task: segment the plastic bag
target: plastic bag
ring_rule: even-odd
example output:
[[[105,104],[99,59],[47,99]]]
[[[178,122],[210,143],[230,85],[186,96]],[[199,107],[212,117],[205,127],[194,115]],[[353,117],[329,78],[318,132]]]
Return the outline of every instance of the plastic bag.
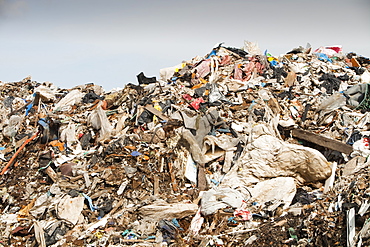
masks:
[[[339,93],[335,93],[332,95],[324,100],[318,108],[319,111],[320,109],[323,113],[330,112],[346,105],[346,98],[343,94]]]
[[[84,95],[84,93],[83,93],[78,90],[73,90],[70,92],[56,104],[53,110],[56,111],[65,111],[70,109],[70,106],[74,105],[81,102]]]
[[[361,76],[360,79],[362,83],[370,83],[370,73],[367,69]]]
[[[353,106],[356,107],[358,107],[366,97],[367,89],[368,85],[366,84],[358,84],[351,87],[344,91],[344,95],[348,98],[348,103]]]
[[[354,152],[351,155],[351,156],[360,155],[364,157],[368,157],[370,154],[370,136],[368,131],[364,131],[366,132],[362,132],[363,135],[361,139],[354,142],[353,144],[353,148]]]
[[[3,135],[7,137],[14,137],[17,133],[20,125],[22,121],[22,117],[21,117],[17,115],[12,115],[8,121],[9,122],[8,126],[6,126],[3,130]]]
[[[64,142],[67,142],[68,145],[70,145],[74,142],[77,142],[76,134],[75,125],[70,123],[61,133],[60,139]]]
[[[35,88],[34,92],[37,93],[37,91],[40,95],[42,99],[42,100],[47,102],[52,101],[54,102],[56,100],[55,93],[56,90],[52,90],[51,88],[41,85],[39,87]]]
[[[98,141],[102,141],[109,137],[113,129],[104,111],[101,106],[101,101],[99,104],[88,117],[88,123],[91,124],[94,129],[99,130],[99,136]]]
[[[238,191],[230,188],[215,188],[208,191],[204,192],[202,196],[201,207],[201,213],[204,215],[209,215],[215,213],[219,209],[225,208],[227,207],[240,208],[242,204],[244,199],[248,195],[244,195]]]
[[[216,83],[212,83],[211,86],[209,97],[209,102],[212,103],[213,103],[219,100],[227,100],[223,94],[221,92],[218,87]]]
[[[85,198],[81,196],[76,197],[72,198],[71,196],[67,195],[61,199],[57,206],[57,214],[60,219],[63,219],[74,225],[77,223],[83,209]]]

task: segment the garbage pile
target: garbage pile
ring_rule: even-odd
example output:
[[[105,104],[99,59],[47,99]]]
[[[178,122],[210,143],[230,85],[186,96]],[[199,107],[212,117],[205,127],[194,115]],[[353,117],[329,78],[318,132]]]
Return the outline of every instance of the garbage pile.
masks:
[[[216,45],[208,55],[195,57],[178,65],[160,70],[160,78],[145,76],[143,72],[137,75],[138,84],[127,83],[124,89],[116,89],[106,92],[100,85],[88,84],[64,90],[48,82],[38,83],[29,77],[19,82],[1,83],[0,126],[0,201],[0,245],[6,246],[272,246],[370,246],[370,189],[369,185],[370,123],[370,59],[352,52],[344,54],[341,46],[321,47],[317,49],[299,47],[279,57],[260,51],[256,43],[246,42],[243,48]]]

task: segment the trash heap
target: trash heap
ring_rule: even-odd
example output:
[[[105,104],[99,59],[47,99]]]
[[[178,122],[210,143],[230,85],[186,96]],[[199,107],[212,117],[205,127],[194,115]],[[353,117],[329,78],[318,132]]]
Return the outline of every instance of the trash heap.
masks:
[[[279,57],[260,51],[256,43],[246,42],[243,48],[228,47],[221,44],[204,56],[197,56],[178,65],[160,70],[160,78],[138,75],[138,84],[127,84],[124,89],[116,89],[106,92],[100,85],[88,84],[64,90],[48,82],[38,83],[29,77],[19,82],[1,83],[0,126],[0,201],[0,245],[6,246],[272,246],[370,246],[370,189],[369,185],[370,101],[370,59],[352,52],[344,54],[341,46],[322,47],[315,49],[299,47]]]

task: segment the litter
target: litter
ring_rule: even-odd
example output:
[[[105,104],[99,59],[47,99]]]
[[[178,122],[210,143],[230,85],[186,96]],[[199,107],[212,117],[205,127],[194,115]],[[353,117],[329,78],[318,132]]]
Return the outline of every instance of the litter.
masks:
[[[344,53],[344,47],[338,45],[324,46],[314,49],[308,44],[305,48],[301,46],[279,56],[261,51],[257,43],[246,41],[242,48],[228,47],[221,43],[212,48],[209,53],[160,70],[159,76],[146,77],[142,71],[137,76],[137,84],[127,83],[124,88],[106,92],[102,87],[91,83],[68,89],[58,87],[49,82],[39,83],[28,77],[18,82],[0,82],[0,220],[0,243],[12,246],[186,246],[369,246],[370,190],[368,186],[370,144],[370,97],[368,93],[370,82],[370,59],[355,53]]]

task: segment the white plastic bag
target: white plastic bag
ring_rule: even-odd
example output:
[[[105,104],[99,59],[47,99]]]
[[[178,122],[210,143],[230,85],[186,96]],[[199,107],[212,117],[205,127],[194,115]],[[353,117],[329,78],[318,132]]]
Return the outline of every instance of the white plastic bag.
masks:
[[[61,141],[66,142],[68,146],[72,145],[75,142],[77,142],[75,126],[74,124],[69,123],[67,127],[61,132],[61,136],[60,137]]]
[[[88,117],[88,123],[91,124],[94,129],[99,130],[100,135],[98,139],[98,141],[102,141],[109,137],[113,129],[104,111],[101,106],[101,101],[99,104]]]
[[[247,195],[244,195],[240,192],[236,190],[229,188],[214,188],[212,189],[207,191],[203,193],[202,197],[201,206],[201,213],[204,215],[209,215],[215,213],[219,209],[225,208],[228,207],[239,208],[242,204],[243,200],[246,199]]]
[[[82,101],[84,94],[78,90],[73,90],[70,92],[56,104],[53,110],[56,111],[65,111],[70,109],[70,106],[74,105]]]
[[[55,94],[56,88],[53,90],[52,88],[41,85],[39,87],[35,88],[34,92],[36,93],[38,92],[43,100],[47,102],[51,101],[55,101],[56,99]]]
[[[279,201],[284,202],[284,208],[288,208],[292,201],[296,193],[296,187],[294,178],[290,177],[279,177],[257,183],[254,187],[250,189],[252,196],[251,200],[260,203],[258,204],[263,204],[268,202]]]
[[[57,213],[59,218],[62,219],[66,220],[74,225],[77,223],[83,209],[85,197],[80,196],[72,198],[71,196],[67,195],[61,199],[57,206]]]

